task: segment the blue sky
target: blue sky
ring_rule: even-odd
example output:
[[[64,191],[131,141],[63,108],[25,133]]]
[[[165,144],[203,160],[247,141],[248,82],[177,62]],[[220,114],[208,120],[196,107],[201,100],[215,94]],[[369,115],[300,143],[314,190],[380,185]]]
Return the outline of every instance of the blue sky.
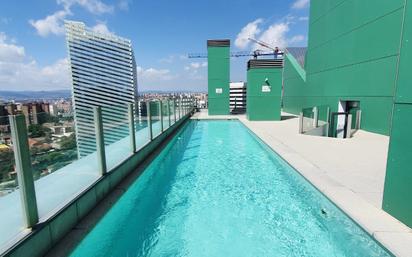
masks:
[[[174,0],[62,0],[20,1],[16,0],[0,2],[0,90],[37,90],[70,89],[70,84],[63,24],[64,19],[83,21],[95,30],[106,33],[113,33],[132,40],[137,65],[139,90],[178,90],[207,91],[207,59],[186,59],[188,53],[206,52],[206,39],[231,38],[231,51],[255,50],[256,46],[248,41],[246,37],[253,37],[281,47],[288,46],[305,46],[307,42],[309,0],[238,0],[234,1],[220,0]],[[231,81],[242,81],[246,80],[246,66],[247,58],[231,58]]]

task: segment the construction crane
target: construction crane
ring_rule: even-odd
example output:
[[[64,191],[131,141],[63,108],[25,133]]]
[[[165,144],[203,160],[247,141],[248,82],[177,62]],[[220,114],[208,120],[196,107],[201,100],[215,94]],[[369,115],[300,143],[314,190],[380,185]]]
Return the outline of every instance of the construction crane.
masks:
[[[248,38],[248,40],[252,41],[260,45],[273,51],[276,51],[276,48],[270,46],[269,44],[259,40],[251,38]]]
[[[257,50],[252,51],[248,51],[230,52],[230,57],[242,57],[253,56],[255,60],[256,59],[260,56],[267,56],[274,55],[275,59],[276,59],[278,55],[284,55],[275,47],[271,47],[269,44],[262,41],[251,38],[248,38],[248,40],[252,41],[262,46],[271,50],[272,51],[265,51],[257,49]],[[192,54],[188,54],[188,58],[192,59],[193,58],[206,58],[209,56],[205,53],[190,53]]]
[[[271,52],[259,50],[254,50],[256,51],[246,51],[230,52],[230,57],[242,57],[253,56],[255,60],[259,56],[266,56],[273,55],[273,53],[274,52],[270,51]],[[188,58],[192,59],[193,58],[206,58],[208,57],[207,53],[190,53],[189,55],[188,53]]]
[[[261,46],[271,50],[273,51],[272,54],[273,54],[275,59],[276,59],[278,55],[283,55],[282,51],[281,53],[280,51],[277,47],[273,47],[268,44],[268,43],[252,38],[249,37],[248,40],[252,41]]]

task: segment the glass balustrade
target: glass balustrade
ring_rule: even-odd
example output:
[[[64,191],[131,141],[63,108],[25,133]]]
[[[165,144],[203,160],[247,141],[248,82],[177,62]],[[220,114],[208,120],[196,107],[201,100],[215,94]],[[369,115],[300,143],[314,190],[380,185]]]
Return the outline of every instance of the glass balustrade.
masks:
[[[19,236],[25,229],[49,218],[66,205],[100,178],[104,172],[111,172],[117,166],[145,145],[150,142],[150,130],[153,138],[159,135],[191,110],[191,99],[179,99],[172,99],[141,101],[127,105],[116,105],[90,108],[89,112],[78,114],[76,118],[53,116],[48,113],[37,113],[26,116],[22,114],[0,117],[0,229],[0,250],[7,247],[7,243]],[[22,207],[22,202],[31,202],[29,212]],[[20,138],[14,146],[12,138]],[[10,117],[17,121],[12,127]],[[19,149],[17,154],[14,149]],[[20,184],[20,178],[24,183]]]

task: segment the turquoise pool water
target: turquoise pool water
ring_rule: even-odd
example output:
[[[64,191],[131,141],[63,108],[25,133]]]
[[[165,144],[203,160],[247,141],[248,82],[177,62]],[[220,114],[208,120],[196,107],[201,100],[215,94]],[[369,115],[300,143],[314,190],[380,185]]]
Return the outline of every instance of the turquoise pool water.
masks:
[[[323,196],[302,178],[285,162],[258,139],[238,121],[192,121],[176,136],[94,228],[73,251],[71,256],[251,256],[326,256],[391,256],[383,249],[362,230]]]

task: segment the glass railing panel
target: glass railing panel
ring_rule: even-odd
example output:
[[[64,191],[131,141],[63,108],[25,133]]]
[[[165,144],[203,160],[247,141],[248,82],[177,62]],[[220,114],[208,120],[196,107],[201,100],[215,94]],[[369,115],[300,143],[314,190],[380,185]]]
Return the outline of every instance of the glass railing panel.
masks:
[[[172,126],[175,122],[175,114],[174,103],[173,99],[171,99],[168,104],[169,104],[170,114],[170,120]]]
[[[184,97],[182,100],[182,117],[186,115],[186,101],[185,103],[186,99]]]
[[[135,131],[136,143],[136,149],[140,149],[150,141],[148,125],[148,121],[147,102],[145,101],[138,101],[137,104],[135,118],[135,127],[136,133]]]
[[[69,121],[60,119],[58,116],[53,116],[47,113],[39,113],[37,114],[31,114],[29,118],[26,117],[26,121],[28,133],[33,175],[34,179],[37,180],[42,177],[46,176],[71,163],[77,159],[77,151],[76,138],[73,120]]]
[[[182,99],[179,99],[177,105],[178,110],[179,114],[179,121],[183,116],[183,112],[182,103]]]
[[[170,126],[169,121],[169,115],[168,100],[162,100],[162,109],[163,127],[163,131],[164,131]]]
[[[161,134],[161,130],[160,113],[160,101],[151,101],[150,104],[150,111],[152,124],[152,128],[153,138],[154,138],[160,134]]]
[[[36,193],[37,203],[40,220],[43,220],[53,214],[84,190],[99,178],[98,168],[96,154],[89,148],[94,146],[94,125],[92,119],[88,124],[83,121],[88,117],[93,119],[93,112],[91,108],[87,117],[82,119],[79,123],[79,135],[75,129],[75,122],[74,118],[68,117],[53,116],[47,113],[40,113],[26,118],[32,169]],[[91,140],[84,140],[87,138],[91,138]]]
[[[132,155],[132,151],[131,144],[130,134],[129,107],[128,105],[117,105],[113,106],[106,106],[101,108],[105,149],[106,161],[107,167],[107,171],[109,171],[120,164],[123,161]]]
[[[317,107],[318,111],[318,120],[317,125],[320,126],[327,124],[329,121],[330,111],[329,107],[325,105],[322,105]]]
[[[314,128],[314,108],[312,107],[310,108],[306,108],[302,109],[303,119],[302,125],[303,133],[304,133]]]
[[[11,136],[10,125],[8,116],[1,116],[0,119],[0,229],[0,251],[5,250],[6,244],[24,230],[23,213],[21,204],[20,191],[18,184],[17,174],[15,168],[15,163],[13,146]]]

